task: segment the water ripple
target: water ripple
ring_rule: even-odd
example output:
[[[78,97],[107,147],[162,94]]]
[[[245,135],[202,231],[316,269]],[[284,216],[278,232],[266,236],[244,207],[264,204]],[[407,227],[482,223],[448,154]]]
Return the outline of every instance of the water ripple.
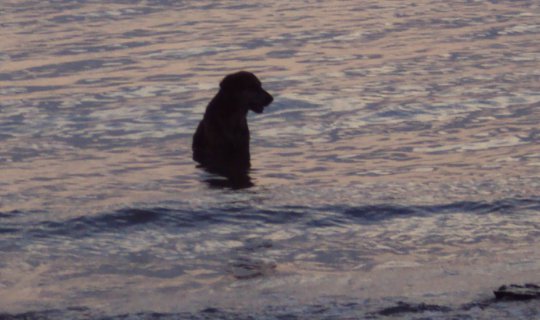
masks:
[[[108,1],[27,0],[2,2],[0,65],[0,222],[0,308],[47,309],[69,305],[99,306],[140,318],[132,310],[171,310],[182,302],[182,307],[249,304],[266,306],[310,294],[324,302],[306,311],[310,316],[320,310],[324,316],[347,315],[347,308],[320,295],[380,296],[388,300],[400,288],[423,299],[432,293],[435,280],[444,299],[455,300],[495,279],[515,279],[538,273],[538,250],[532,245],[540,237],[538,217],[540,181],[538,65],[538,4],[534,1],[487,0],[440,2],[387,1],[265,2],[152,0],[132,2],[121,0]],[[263,115],[249,115],[254,187],[248,190],[211,189],[204,182],[214,178],[196,168],[191,158],[191,137],[223,75],[243,69],[255,72],[276,99]],[[235,318],[218,308],[185,316],[203,318],[212,315]],[[292,317],[304,302],[295,300],[281,314]],[[69,311],[60,311],[58,317],[70,318]]]

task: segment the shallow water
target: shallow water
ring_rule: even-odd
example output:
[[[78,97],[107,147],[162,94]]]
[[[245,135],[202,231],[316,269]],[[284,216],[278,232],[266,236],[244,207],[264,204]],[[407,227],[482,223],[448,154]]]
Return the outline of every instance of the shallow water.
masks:
[[[505,283],[540,282],[540,251],[536,245],[540,237],[540,7],[536,1],[315,1],[295,2],[285,1],[241,3],[234,1],[3,1],[0,7],[0,280],[0,312],[23,315],[37,309],[36,317],[64,318],[105,317],[128,313],[134,318],[271,318],[276,317],[303,318],[385,317],[378,311],[402,301],[440,305],[451,309],[401,315],[409,317],[529,318],[538,315],[538,302],[474,305],[492,297],[491,291]],[[242,69],[255,72],[276,99],[263,115],[250,115],[253,188],[238,190],[215,187],[215,178],[197,168],[191,159],[191,136],[222,76]]]

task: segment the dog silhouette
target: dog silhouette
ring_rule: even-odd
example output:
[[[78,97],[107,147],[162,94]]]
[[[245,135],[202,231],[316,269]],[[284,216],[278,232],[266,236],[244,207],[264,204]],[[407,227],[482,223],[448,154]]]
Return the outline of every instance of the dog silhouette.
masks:
[[[193,159],[209,172],[218,174],[227,178],[233,187],[247,187],[252,185],[248,173],[251,166],[250,159],[250,134],[246,116],[250,110],[260,114],[273,101],[273,97],[262,88],[262,84],[254,74],[246,71],[241,71],[226,76],[221,82],[219,91],[210,102],[206,108],[203,118],[200,122],[193,137],[192,149],[193,153]]]

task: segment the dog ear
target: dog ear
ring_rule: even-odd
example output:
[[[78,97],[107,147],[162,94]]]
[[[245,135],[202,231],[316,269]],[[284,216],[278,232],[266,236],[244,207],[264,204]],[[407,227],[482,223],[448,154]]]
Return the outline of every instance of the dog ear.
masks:
[[[249,72],[245,71],[241,71],[239,72],[227,75],[220,83],[220,88],[226,90],[230,91],[239,90],[245,89],[253,87],[260,87],[261,83],[260,82],[255,75]]]
[[[230,74],[223,78],[223,79],[220,83],[220,88],[226,90],[230,90],[234,88],[234,74]]]
[[[220,88],[226,90],[230,92],[237,90],[242,89],[245,81],[245,79],[247,72],[245,72],[241,71],[236,73],[230,74],[223,78],[223,79],[220,84]]]

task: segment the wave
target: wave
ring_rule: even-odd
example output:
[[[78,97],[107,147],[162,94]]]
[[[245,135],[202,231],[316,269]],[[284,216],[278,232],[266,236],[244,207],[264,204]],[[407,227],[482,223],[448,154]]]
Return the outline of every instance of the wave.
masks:
[[[18,218],[28,215],[33,215],[35,220],[47,215],[42,212],[26,212],[16,211],[0,213],[1,228],[0,234],[6,234],[22,232],[37,237],[63,236],[68,237],[82,237],[107,232],[126,232],[139,228],[190,229],[213,225],[231,225],[246,226],[273,224],[301,224],[313,228],[323,228],[329,226],[355,224],[374,224],[391,219],[404,219],[412,217],[429,217],[435,215],[440,215],[461,213],[475,215],[497,214],[510,215],[525,211],[540,211],[540,198],[509,198],[491,202],[483,201],[464,201],[445,204],[419,205],[410,206],[395,204],[382,204],[351,206],[344,205],[319,207],[285,206],[265,208],[258,208],[247,205],[206,208],[202,209],[156,207],[152,208],[125,208],[117,211],[56,221],[45,220],[23,223]],[[26,216],[25,220],[33,220]]]

